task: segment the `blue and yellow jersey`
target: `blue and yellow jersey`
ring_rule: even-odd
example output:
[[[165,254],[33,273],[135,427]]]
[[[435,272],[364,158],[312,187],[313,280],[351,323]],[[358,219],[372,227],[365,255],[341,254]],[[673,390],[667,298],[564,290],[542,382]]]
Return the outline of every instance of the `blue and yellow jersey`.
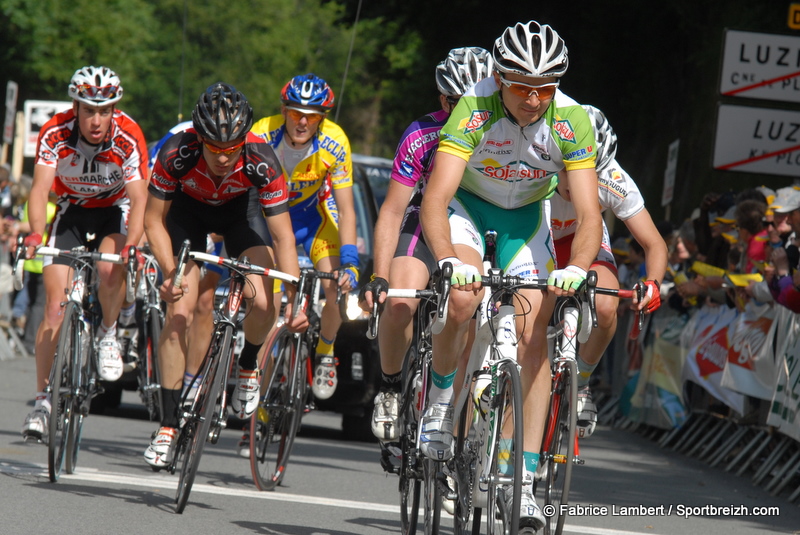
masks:
[[[353,182],[350,144],[346,135],[340,126],[326,118],[320,125],[317,134],[313,139],[309,152],[293,169],[284,169],[288,184],[290,213],[294,216],[313,207],[330,196],[330,188],[337,189],[351,187]],[[283,166],[285,163],[284,152],[287,142],[283,116],[279,114],[259,120],[254,125],[251,131],[263,138],[272,146]]]

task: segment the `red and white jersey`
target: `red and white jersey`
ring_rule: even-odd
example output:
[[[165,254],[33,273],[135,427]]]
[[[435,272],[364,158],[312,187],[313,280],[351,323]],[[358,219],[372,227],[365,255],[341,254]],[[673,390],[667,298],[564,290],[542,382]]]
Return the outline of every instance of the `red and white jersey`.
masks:
[[[202,154],[202,146],[193,127],[177,133],[167,140],[159,151],[151,177],[149,192],[160,199],[171,200],[178,189],[196,200],[212,206],[219,206],[244,193],[253,186],[258,190],[260,204],[265,215],[274,215],[288,210],[288,190],[282,168],[271,146],[265,141],[253,133],[248,133],[238,161],[221,181],[215,181]]]
[[[109,130],[105,140],[97,149],[81,140],[76,117],[71,109],[53,117],[44,125],[39,134],[35,164],[56,168],[54,189],[59,198],[87,208],[105,207],[130,203],[125,190],[127,182],[146,179],[147,149],[143,133],[137,123],[125,113],[115,109]]]

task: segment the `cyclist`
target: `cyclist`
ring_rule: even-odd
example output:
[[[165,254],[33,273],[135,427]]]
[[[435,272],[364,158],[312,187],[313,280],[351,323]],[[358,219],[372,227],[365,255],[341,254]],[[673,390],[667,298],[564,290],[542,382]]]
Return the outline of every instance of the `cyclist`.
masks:
[[[117,73],[106,67],[84,66],[75,72],[68,85],[68,94],[73,101],[72,109],[55,115],[41,129],[38,139],[33,181],[29,198],[28,213],[31,232],[24,240],[27,258],[32,258],[36,247],[42,244],[42,236],[49,230],[47,245],[62,249],[84,246],[90,250],[128,255],[128,246],[137,244],[143,233],[143,218],[146,201],[146,143],[140,127],[126,114],[115,107],[124,94]],[[37,389],[34,411],[27,416],[22,432],[24,436],[40,440],[46,435],[50,410],[50,395],[44,392],[51,369],[61,324],[65,284],[69,277],[69,260],[45,256],[42,273],[45,295],[45,314],[37,333],[35,346]],[[116,321],[125,295],[124,266],[101,262],[96,266],[99,278],[98,299],[104,313],[98,332],[98,371],[101,378],[110,381],[118,380],[124,368],[117,336]],[[53,188],[58,196],[55,220],[47,226],[48,195]]]
[[[175,286],[177,254],[184,239],[189,239],[193,250],[205,250],[207,235],[213,231],[223,236],[230,256],[246,255],[254,264],[272,268],[273,262],[268,247],[273,244],[278,265],[282,271],[299,275],[298,262],[287,209],[288,194],[280,165],[271,147],[251,132],[252,109],[244,95],[231,86],[220,82],[209,86],[198,100],[192,115],[193,127],[173,135],[161,148],[151,178],[145,222],[149,244],[164,274],[161,295],[168,305],[159,348],[162,377],[163,420],[144,456],[147,464],[162,468],[171,462],[179,422],[178,409],[186,364],[189,331],[197,301],[200,269],[195,262],[189,262],[180,288]],[[239,375],[230,405],[240,418],[252,414],[257,405],[259,385],[257,366],[257,355],[269,329],[277,319],[268,283],[261,276],[250,276],[246,295],[248,307],[244,325],[245,342],[239,360]],[[294,318],[291,311],[294,288],[287,286],[290,302],[286,313],[288,326],[302,328],[306,322],[304,314]]]
[[[482,264],[484,230],[491,229],[498,231],[497,262],[506,274],[548,279],[548,293],[523,289],[517,302],[518,358],[520,364],[524,410],[524,464],[529,481],[534,482],[550,390],[550,370],[547,354],[546,332],[556,296],[571,294],[585,280],[586,274],[600,247],[602,223],[599,211],[594,150],[595,142],[590,118],[579,104],[558,90],[559,81],[569,65],[566,44],[552,27],[532,21],[508,27],[493,45],[494,75],[478,83],[462,97],[441,132],[437,156],[421,206],[421,221],[425,238],[440,266],[449,261],[454,269],[448,317],[444,330],[433,338],[432,382],[428,405],[421,419],[421,453],[436,460],[447,460],[453,455],[453,385],[458,359],[466,344],[470,320],[481,299],[479,268]],[[569,261],[564,269],[557,269],[550,239],[549,203],[541,202],[552,196],[559,179],[568,185],[576,212],[577,227]],[[521,501],[521,526],[540,529],[545,518],[533,497],[532,485],[525,485]]]
[[[359,275],[355,210],[352,189],[352,166],[349,140],[341,128],[326,116],[334,105],[334,93],[324,80],[310,73],[294,77],[282,89],[281,97],[282,105],[280,114],[261,119],[253,127],[253,132],[263,137],[275,150],[287,176],[290,195],[289,206],[296,241],[302,246],[317,270],[329,272],[340,269],[339,285],[344,293],[356,287]],[[342,320],[335,305],[336,282],[322,281],[326,302],[321,315],[320,338],[316,349],[315,366],[312,390],[317,399],[327,399],[332,396],[338,383],[333,345]]]
[[[419,210],[424,189],[432,168],[439,139],[439,131],[446,122],[461,96],[474,84],[491,74],[493,65],[491,54],[481,47],[452,48],[445,60],[437,65],[435,75],[441,109],[417,119],[404,132],[395,155],[391,181],[374,230],[375,238],[374,273],[362,290],[367,310],[371,309],[374,296],[378,295],[381,302],[386,298],[384,293],[389,287],[425,289],[431,274],[437,269],[436,262],[426,244],[419,223]],[[383,314],[383,320],[380,324],[379,341],[382,375],[380,390],[376,398],[372,421],[372,430],[383,446],[383,459],[389,459],[385,443],[398,440],[397,424],[401,391],[401,373],[404,357],[410,345],[413,334],[413,317],[419,301],[412,299],[392,299]]]
[[[643,283],[647,292],[640,303],[635,299],[631,307],[635,310],[645,309],[646,313],[652,313],[661,306],[660,285],[666,272],[667,258],[667,247],[644,204],[644,200],[636,184],[627,172],[616,162],[617,140],[616,135],[604,114],[593,106],[583,105],[591,119],[597,143],[596,160],[598,179],[598,192],[601,210],[610,209],[626,226],[645,253],[646,279]],[[597,421],[597,411],[592,399],[588,380],[614,335],[616,328],[618,299],[611,296],[597,295],[596,300],[598,327],[593,330],[587,342],[581,346],[577,359],[578,377],[578,430],[581,437],[592,435]],[[575,229],[575,212],[571,203],[569,188],[559,183],[558,194],[551,198],[551,226],[557,260],[568,259]],[[599,253],[591,267],[598,274],[598,286],[608,288],[618,288],[617,268],[607,230],[604,224],[603,239]]]

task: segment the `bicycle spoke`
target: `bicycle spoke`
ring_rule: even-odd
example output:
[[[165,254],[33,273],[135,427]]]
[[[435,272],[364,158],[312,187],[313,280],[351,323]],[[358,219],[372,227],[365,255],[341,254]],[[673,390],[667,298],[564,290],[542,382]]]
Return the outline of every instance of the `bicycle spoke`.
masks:
[[[78,308],[76,304],[71,302],[67,304],[50,378],[51,398],[51,415],[49,423],[48,452],[48,468],[50,480],[56,482],[65,463],[68,452],[69,438],[73,417],[72,373],[73,375],[72,360],[73,351],[78,350],[75,336],[79,325]]]
[[[542,456],[542,460],[545,464],[545,504],[554,506],[555,514],[547,518],[544,531],[546,535],[560,535],[563,529],[566,515],[561,513],[561,504],[568,504],[568,499],[573,465],[576,428],[576,419],[577,385],[574,380],[576,376],[576,363],[571,360],[556,377],[551,402],[551,414],[548,421],[552,427],[547,433],[545,438],[550,437]]]

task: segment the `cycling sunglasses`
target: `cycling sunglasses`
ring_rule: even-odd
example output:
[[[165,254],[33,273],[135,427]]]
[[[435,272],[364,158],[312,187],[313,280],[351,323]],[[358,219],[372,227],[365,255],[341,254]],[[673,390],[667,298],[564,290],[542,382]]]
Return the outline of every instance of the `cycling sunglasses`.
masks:
[[[552,99],[559,85],[558,82],[536,86],[520,82],[513,82],[501,77],[500,78],[501,83],[508,88],[511,93],[521,98],[527,99],[534,95],[540,100]]]
[[[286,110],[288,114],[292,119],[293,121],[298,122],[304,117],[305,117],[310,125],[317,124],[325,118],[325,114],[319,112],[308,110],[302,110],[300,109],[287,107]]]
[[[112,85],[107,85],[102,87],[86,84],[77,85],[77,92],[81,97],[88,98],[95,98],[100,97],[108,99],[116,97],[119,87]]]
[[[240,143],[228,148],[222,148],[212,144],[206,141],[203,141],[203,145],[213,154],[223,154],[227,156],[231,155],[241,148],[242,148],[245,143],[244,138]]]

